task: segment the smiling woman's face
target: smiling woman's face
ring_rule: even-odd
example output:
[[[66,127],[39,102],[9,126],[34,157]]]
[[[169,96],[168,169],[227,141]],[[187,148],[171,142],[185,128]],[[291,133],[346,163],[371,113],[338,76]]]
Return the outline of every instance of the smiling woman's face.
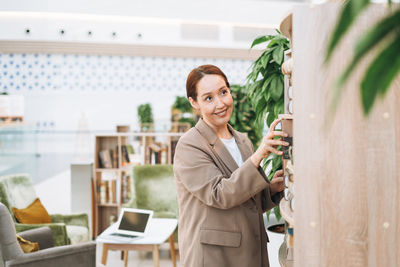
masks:
[[[232,114],[232,106],[233,100],[231,95],[230,90],[227,86],[224,79],[220,75],[212,74],[208,74],[201,78],[201,79],[197,84],[197,100],[192,99],[194,98],[189,97],[190,102],[194,108],[200,110],[200,111],[205,122],[214,127],[217,128],[225,127],[229,121]]]

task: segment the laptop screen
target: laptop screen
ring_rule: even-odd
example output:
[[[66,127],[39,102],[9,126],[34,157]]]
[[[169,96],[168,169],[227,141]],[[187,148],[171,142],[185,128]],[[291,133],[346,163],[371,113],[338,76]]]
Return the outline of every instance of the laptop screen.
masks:
[[[118,228],[120,230],[139,232],[145,233],[146,226],[150,216],[150,214],[146,213],[139,213],[125,210],[122,216],[122,218]]]

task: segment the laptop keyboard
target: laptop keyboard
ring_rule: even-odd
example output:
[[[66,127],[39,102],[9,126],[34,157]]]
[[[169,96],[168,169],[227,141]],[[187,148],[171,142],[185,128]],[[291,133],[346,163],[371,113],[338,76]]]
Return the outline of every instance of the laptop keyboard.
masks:
[[[111,233],[112,236],[115,236],[127,238],[138,238],[139,236],[128,235],[119,233]]]

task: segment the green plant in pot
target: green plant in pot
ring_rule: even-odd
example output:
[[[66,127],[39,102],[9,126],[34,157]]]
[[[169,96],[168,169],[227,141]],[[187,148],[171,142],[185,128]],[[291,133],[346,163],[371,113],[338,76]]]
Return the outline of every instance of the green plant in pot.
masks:
[[[257,147],[259,142],[262,137],[262,127],[256,124],[256,115],[249,98],[247,95],[247,91],[245,87],[240,85],[231,85],[230,87],[233,98],[233,112],[231,118],[229,122],[233,128],[241,132],[247,133],[248,136],[252,143],[254,147]]]
[[[138,114],[139,121],[141,128],[142,131],[152,130],[154,121],[153,117],[152,108],[150,104],[148,103],[144,104],[139,105],[137,110]]]
[[[195,114],[193,114],[193,110],[191,105],[187,98],[183,96],[177,96],[175,101],[172,107],[172,112],[171,110],[172,119],[171,119],[173,122],[176,121],[180,123],[189,123],[192,127],[196,124],[197,120]]]
[[[265,121],[268,127],[278,116],[284,112],[284,75],[282,74],[281,67],[284,60],[284,54],[286,50],[290,49],[290,41],[277,30],[277,35],[269,35],[256,38],[252,43],[251,48],[262,43],[266,43],[266,48],[258,59],[252,64],[250,73],[247,78],[246,88],[256,114],[256,120],[255,124],[262,129]],[[277,170],[282,169],[282,157],[272,154],[264,161],[263,166],[265,170],[271,163],[271,169],[267,174],[270,181]],[[277,220],[279,221],[281,217],[279,206],[276,206],[273,210]],[[268,219],[270,212],[267,212]]]

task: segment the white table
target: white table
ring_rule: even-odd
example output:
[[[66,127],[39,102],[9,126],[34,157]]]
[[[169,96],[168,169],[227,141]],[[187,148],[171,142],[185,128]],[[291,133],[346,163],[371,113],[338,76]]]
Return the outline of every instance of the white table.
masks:
[[[177,226],[177,219],[169,219],[153,218],[149,223],[149,228],[145,237],[140,238],[127,241],[121,241],[108,235],[116,231],[117,225],[113,224],[97,237],[96,241],[103,244],[102,258],[101,263],[106,265],[108,253],[109,250],[119,250],[123,251],[123,255],[125,267],[127,267],[128,259],[128,251],[132,250],[153,251],[153,261],[155,267],[159,267],[159,245],[163,243],[169,238],[171,257],[174,267],[176,267],[176,261],[174,243],[174,238],[173,234]]]

